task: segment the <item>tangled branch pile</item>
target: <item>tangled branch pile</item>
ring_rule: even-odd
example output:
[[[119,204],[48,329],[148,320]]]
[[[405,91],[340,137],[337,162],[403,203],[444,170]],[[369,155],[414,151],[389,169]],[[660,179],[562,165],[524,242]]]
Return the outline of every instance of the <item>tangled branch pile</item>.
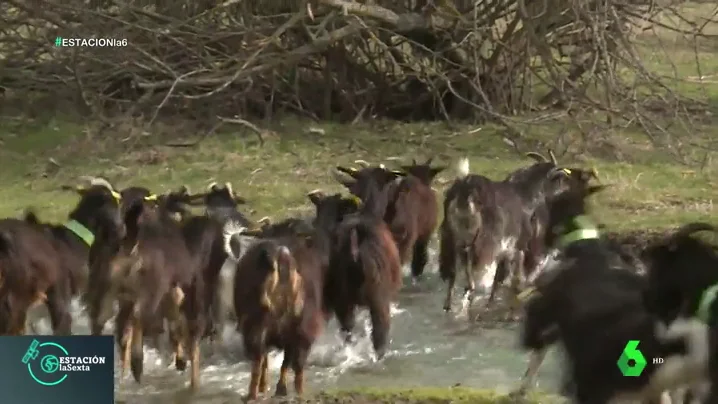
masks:
[[[681,101],[677,95],[666,98],[669,89],[643,66],[632,44],[632,34],[663,9],[650,0],[477,0],[365,0],[361,2],[349,0],[231,0],[221,3],[210,0],[148,0],[126,1],[104,0],[5,0],[0,6],[0,85],[6,93],[43,94],[75,102],[80,110],[97,114],[128,113],[152,120],[164,114],[180,113],[197,118],[213,118],[220,115],[264,116],[293,111],[316,118],[350,120],[372,115],[405,120],[430,119],[488,119],[553,108],[588,108],[631,119],[638,107],[636,96],[659,95],[667,105]],[[55,37],[127,39],[127,47],[55,47]]]

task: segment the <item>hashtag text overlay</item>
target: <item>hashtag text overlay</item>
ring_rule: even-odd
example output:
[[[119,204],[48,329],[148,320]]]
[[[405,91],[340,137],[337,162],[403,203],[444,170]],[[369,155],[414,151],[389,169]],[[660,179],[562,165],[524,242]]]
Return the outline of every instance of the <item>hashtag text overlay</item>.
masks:
[[[56,37],[55,42],[55,47],[122,47],[127,46],[127,39],[105,38],[72,38]]]

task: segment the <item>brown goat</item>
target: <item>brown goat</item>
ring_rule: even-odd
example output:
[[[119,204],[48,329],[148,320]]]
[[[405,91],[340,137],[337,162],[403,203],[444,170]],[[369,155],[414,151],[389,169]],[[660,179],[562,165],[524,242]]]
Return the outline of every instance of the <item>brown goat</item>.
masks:
[[[331,236],[331,251],[329,257],[329,268],[326,279],[325,296],[327,307],[334,311],[342,329],[349,339],[355,326],[355,310],[359,307],[367,307],[370,313],[372,324],[372,342],[377,356],[380,360],[385,353],[391,323],[390,308],[391,301],[395,298],[402,284],[401,267],[399,252],[390,231],[383,219],[385,213],[387,197],[387,186],[380,190],[376,182],[371,182],[367,188],[366,198],[358,212],[341,215],[343,209],[340,205],[347,205],[343,198],[325,197],[319,190],[308,195],[316,208],[316,225]]]
[[[323,288],[323,249],[314,235],[309,238],[291,236],[259,240],[250,246],[237,262],[234,286],[234,302],[237,319],[237,330],[242,333],[245,351],[252,362],[251,378],[248,393],[248,399],[255,399],[268,388],[268,352],[273,348],[284,350],[284,356],[275,395],[282,396],[287,394],[287,373],[290,368],[295,372],[294,386],[298,396],[304,393],[304,370],[309,352],[315,340],[321,333],[327,318],[322,302]]]
[[[0,220],[0,335],[23,335],[28,310],[39,303],[46,303],[54,334],[70,335],[72,319],[69,308],[72,297],[77,296],[85,291],[88,275],[88,254],[97,234],[124,234],[124,229],[120,217],[118,201],[119,197],[107,180],[99,178],[88,178],[89,186],[63,187],[63,189],[72,189],[82,197],[64,225],[54,225],[40,222],[34,214],[28,213],[24,220],[10,219]]]
[[[110,263],[112,259],[119,251],[123,237],[117,234],[108,233],[98,235],[95,242],[90,250],[88,287],[86,297],[90,326],[92,335],[101,335],[105,325],[114,315],[113,304],[114,290],[111,283]],[[142,187],[129,187],[120,191],[121,198],[120,209],[123,219],[128,211],[137,205],[143,203],[145,199],[151,195],[150,190]]]
[[[445,169],[445,167],[431,167],[432,157],[421,165],[414,160],[412,165],[401,166],[402,171],[391,171],[382,166],[374,167],[366,167],[360,170],[354,170],[342,167],[336,169],[352,176],[353,181],[340,180],[353,194],[361,198],[366,192],[365,188],[370,181],[375,181],[380,187],[389,184],[388,195],[388,201],[384,219],[388,225],[399,250],[402,265],[406,263],[411,259],[411,270],[413,278],[417,279],[421,276],[428,261],[428,245],[437,225],[438,217],[438,203],[431,187],[431,183],[436,175]]]
[[[127,214],[128,242],[124,243],[111,265],[112,283],[118,285],[120,309],[116,319],[115,331],[120,350],[123,375],[129,361],[133,376],[139,383],[143,372],[143,339],[146,334],[155,335],[162,331],[157,327],[163,318],[168,320],[170,341],[175,355],[175,365],[178,370],[185,370],[186,364],[185,348],[189,351],[192,366],[190,379],[192,388],[197,388],[199,381],[199,342],[206,330],[206,321],[204,280],[200,260],[187,246],[181,226],[165,207],[172,194],[134,206]]]

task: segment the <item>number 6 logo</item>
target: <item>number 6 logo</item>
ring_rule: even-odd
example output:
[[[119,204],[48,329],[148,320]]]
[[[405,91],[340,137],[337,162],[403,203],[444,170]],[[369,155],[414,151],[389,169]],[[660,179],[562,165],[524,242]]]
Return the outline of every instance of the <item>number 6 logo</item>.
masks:
[[[626,345],[621,356],[618,359],[617,365],[623,376],[634,377],[640,376],[647,365],[647,361],[641,351],[637,349],[640,340],[630,340]]]

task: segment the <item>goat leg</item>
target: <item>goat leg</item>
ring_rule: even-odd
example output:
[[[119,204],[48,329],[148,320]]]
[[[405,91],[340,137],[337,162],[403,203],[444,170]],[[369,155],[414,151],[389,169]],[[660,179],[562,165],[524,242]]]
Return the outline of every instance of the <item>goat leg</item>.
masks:
[[[144,357],[143,346],[143,326],[137,315],[132,317],[132,325],[130,351],[130,366],[134,379],[139,383],[141,380],[143,373],[143,361]]]
[[[475,289],[474,270],[474,264],[472,259],[472,255],[467,246],[466,253],[466,257],[465,274],[467,285],[464,292],[462,299],[462,305],[460,311],[457,316],[462,317],[468,315],[468,311],[473,301]]]
[[[452,303],[453,297],[453,292],[455,285],[455,281],[456,277],[453,273],[447,280],[447,292],[446,297],[444,303],[443,310],[448,314],[451,310]]]
[[[309,348],[301,346],[297,350],[294,356],[293,365],[293,369],[295,376],[294,383],[295,391],[298,396],[302,396],[304,392],[304,368],[306,364],[309,352]]]
[[[511,268],[512,271],[510,281],[510,305],[506,320],[511,321],[515,320],[520,307],[520,302],[518,297],[525,282],[524,269],[523,265],[525,257],[524,252],[520,251],[513,257]]]
[[[282,365],[281,365],[279,378],[276,387],[275,395],[279,397],[287,396],[288,392],[287,387],[287,375],[291,364],[293,359],[293,351],[289,349],[285,349]]]
[[[547,351],[544,347],[544,349],[532,351],[530,354],[529,361],[527,368],[522,378],[519,388],[510,394],[513,396],[523,396],[534,383],[540,367],[545,357]]]
[[[266,357],[265,353],[263,352],[254,358],[252,362],[250,383],[247,396],[247,400],[255,400],[258,398],[259,390],[259,383],[261,374],[263,367],[263,363]]]

